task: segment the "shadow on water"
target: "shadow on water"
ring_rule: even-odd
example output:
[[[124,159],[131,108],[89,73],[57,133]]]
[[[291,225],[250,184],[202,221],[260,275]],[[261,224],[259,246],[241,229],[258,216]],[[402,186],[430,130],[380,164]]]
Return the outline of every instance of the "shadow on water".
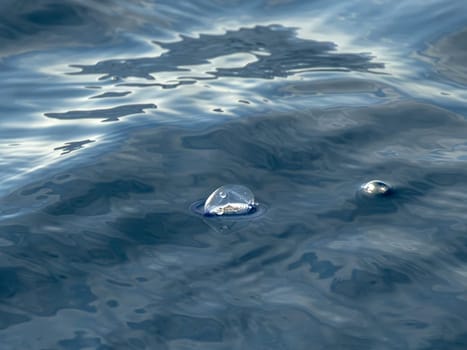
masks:
[[[71,111],[63,113],[45,113],[45,116],[50,118],[57,119],[65,120],[76,119],[100,119],[104,122],[118,121],[120,118],[125,116],[143,113],[147,109],[154,109],[158,107],[154,104],[137,104],[135,105],[124,105],[106,109],[91,110],[79,111]]]
[[[94,65],[72,65],[72,67],[81,68],[80,72],[70,74],[97,74],[102,75],[102,79],[113,77],[125,78],[130,77],[137,77],[151,79],[160,72],[182,72],[190,70],[182,67],[207,64],[213,59],[234,54],[249,54],[254,56],[255,61],[238,68],[220,68],[208,73],[215,79],[222,77],[237,77],[271,79],[278,77],[286,77],[299,71],[316,70],[324,70],[365,71],[384,68],[384,64],[373,62],[371,54],[337,53],[337,44],[330,42],[323,42],[298,38],[295,28],[286,27],[279,25],[270,25],[229,31],[219,35],[201,34],[197,37],[182,36],[180,41],[167,43],[161,42],[154,42],[167,52],[163,53],[158,57],[118,60],[108,60],[99,62]],[[190,55],[185,54],[190,51]]]
[[[145,11],[141,9],[146,6],[152,9],[159,6],[159,2],[155,3],[151,0],[134,0],[126,2],[117,0],[85,1],[79,0],[64,0],[60,1],[48,0],[29,1],[25,0],[3,0],[0,4],[0,55],[6,55],[47,49],[80,47],[81,48],[120,42],[124,40],[121,35],[122,32],[138,32],[143,30],[147,32],[158,33],[164,32],[168,26],[167,21],[163,14],[153,11]],[[183,27],[182,21],[179,26]]]
[[[4,0],[0,6],[0,43],[2,47],[2,53],[13,53],[64,45],[74,45],[85,42],[94,43],[101,42],[108,32],[109,27],[105,28],[103,19],[95,9],[82,1],[68,0],[59,3],[48,0],[41,0],[32,2],[25,0]],[[80,34],[78,38],[76,34],[78,30]]]
[[[47,188],[46,196],[53,196],[59,193],[62,199],[57,205],[51,205],[45,210],[52,215],[71,215],[69,214],[89,216],[100,215],[110,212],[110,200],[113,198],[128,198],[129,194],[134,193],[150,193],[155,190],[150,186],[135,180],[117,180],[109,182],[98,182],[70,181],[66,182],[66,189],[62,185],[58,185],[52,182],[45,184],[45,188]],[[24,195],[37,193],[42,188],[35,188],[23,192]]]
[[[88,139],[86,140],[78,141],[68,142],[63,146],[57,147],[53,149],[56,150],[61,151],[61,154],[64,155],[83,148],[84,145],[95,142],[95,140],[92,140]]]
[[[266,79],[282,78],[302,72],[317,71],[332,71],[347,72],[351,71],[368,72],[385,68],[383,63],[375,62],[369,53],[343,53],[338,51],[335,43],[298,38],[295,28],[278,25],[270,25],[227,31],[222,34],[215,35],[201,34],[197,37],[182,36],[180,41],[157,43],[165,52],[157,57],[118,59],[101,61],[93,65],[70,65],[81,71],[67,74],[75,75],[96,74],[101,76],[100,80],[111,79],[117,81],[116,86],[139,87],[170,89],[196,84],[202,81],[228,77]],[[120,117],[142,113],[144,109],[157,108],[152,104],[137,104],[133,105],[123,105],[105,109],[76,110],[56,113],[44,113],[46,117],[63,120],[92,118],[107,121],[117,121]],[[315,84],[314,91],[352,91],[358,93],[374,90],[374,94],[385,95],[382,91],[385,85],[355,80],[351,82],[335,81],[323,85]],[[174,77],[167,82],[142,83],[126,82],[126,78],[143,78],[149,80],[158,80],[160,74],[170,74]],[[108,92],[94,97],[123,97],[131,92]],[[298,84],[290,87],[288,93],[297,92],[309,88]],[[192,68],[195,72],[202,70],[192,76]],[[224,94],[219,92],[219,99]]]
[[[422,54],[430,59],[437,71],[444,76],[453,81],[467,86],[467,69],[465,63],[467,60],[467,28],[465,28],[458,32],[447,35],[443,37],[434,43],[425,51]]]

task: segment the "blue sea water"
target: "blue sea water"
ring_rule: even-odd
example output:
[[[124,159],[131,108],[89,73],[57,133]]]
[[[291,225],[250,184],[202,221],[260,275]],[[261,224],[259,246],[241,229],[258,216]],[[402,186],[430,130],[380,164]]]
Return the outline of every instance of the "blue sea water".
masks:
[[[241,0],[196,0],[183,2],[147,0],[2,0],[0,8],[0,349],[80,350],[141,349],[374,349],[467,350],[467,30],[467,3],[463,0],[353,0],[349,1]],[[251,188],[262,213],[237,217],[205,217],[191,209],[221,185],[234,183]],[[360,196],[361,185],[376,178],[394,186],[389,196]]]

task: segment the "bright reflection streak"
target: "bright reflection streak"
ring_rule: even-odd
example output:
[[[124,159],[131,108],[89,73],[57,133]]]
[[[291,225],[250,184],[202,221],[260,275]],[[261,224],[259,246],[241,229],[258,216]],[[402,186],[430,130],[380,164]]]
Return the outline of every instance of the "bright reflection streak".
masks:
[[[19,182],[24,178],[31,174],[36,173],[42,169],[45,169],[55,164],[63,159],[75,156],[76,152],[72,152],[64,154],[59,150],[53,150],[64,145],[62,142],[53,142],[49,139],[29,138],[26,140],[17,141],[13,140],[4,140],[0,147],[0,166],[7,169],[0,173],[0,193],[2,193],[12,185],[10,184]],[[93,135],[87,138],[98,142],[102,137],[98,135]],[[90,143],[83,146],[84,149],[93,147],[94,143]]]
[[[242,68],[246,66],[251,63],[258,61],[257,57],[250,53],[237,53],[223,56],[219,56],[215,58],[210,60],[211,63],[214,69],[223,68]]]
[[[398,34],[394,24],[399,22],[401,17],[418,13],[422,1],[404,2],[393,6],[383,0],[368,1],[358,0],[350,3],[327,4],[324,12],[322,3],[304,4],[291,11],[268,13],[261,17],[253,16],[243,10],[230,15],[217,17],[208,28],[198,28],[196,32],[187,26],[187,33],[167,32],[156,38],[141,35],[125,34],[121,36],[128,45],[110,45],[102,50],[82,49],[65,49],[26,53],[14,57],[14,69],[1,73],[5,83],[3,94],[13,101],[21,96],[21,102],[2,123],[3,130],[22,130],[33,134],[22,139],[19,147],[4,146],[2,166],[16,168],[23,172],[38,170],[36,163],[46,166],[61,158],[52,149],[71,140],[92,138],[88,134],[98,128],[110,129],[110,123],[102,123],[100,119],[59,120],[45,117],[43,113],[105,109],[128,103],[157,104],[158,121],[192,120],[194,112],[206,119],[219,117],[219,113],[213,116],[212,109],[222,108],[224,115],[234,115],[240,99],[262,103],[264,89],[278,89],[294,80],[327,79],[337,75],[335,67],[328,67],[334,72],[323,72],[324,68],[293,68],[287,71],[292,76],[269,79],[253,78],[217,77],[215,73],[220,69],[242,68],[272,54],[265,49],[257,48],[249,52],[240,52],[212,58],[205,64],[196,64],[176,67],[187,71],[158,71],[151,74],[156,80],[129,77],[119,81],[110,79],[100,80],[101,74],[69,75],[80,71],[69,64],[92,65],[104,60],[121,61],[160,56],[168,51],[150,40],[180,41],[182,33],[193,38],[208,34],[224,35],[227,31],[271,25],[296,28],[298,38],[337,43],[337,53],[370,53],[375,61],[385,63],[384,69],[372,69],[372,73],[360,72],[345,72],[346,77],[359,77],[379,82],[394,88],[392,99],[399,98],[398,91],[412,97],[427,99],[441,103],[465,103],[467,92],[461,88],[425,77],[426,66],[420,65],[421,57],[412,51],[429,39],[438,26],[405,36]],[[366,105],[385,101],[365,94],[346,93],[339,96],[339,105]],[[313,107],[335,106],[336,98],[322,91],[313,97]],[[433,14],[442,15],[443,11],[456,12],[452,5],[439,5],[443,3],[435,0],[423,3],[427,10],[439,8]],[[91,99],[94,95],[117,91],[132,90],[128,97]],[[294,108],[309,108],[308,96],[295,96]],[[277,108],[291,108],[284,97],[273,102]],[[416,18],[416,24],[431,20],[427,12]],[[48,143],[35,139],[41,133],[48,139]],[[86,86],[98,86],[99,90],[85,89]],[[191,79],[186,85],[177,85],[183,80]],[[50,145],[51,139],[58,144]],[[130,87],[123,84],[135,84]]]

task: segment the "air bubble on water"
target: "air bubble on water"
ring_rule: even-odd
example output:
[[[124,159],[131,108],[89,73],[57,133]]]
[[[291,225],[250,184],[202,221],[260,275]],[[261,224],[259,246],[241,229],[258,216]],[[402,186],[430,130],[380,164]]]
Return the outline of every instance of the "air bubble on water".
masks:
[[[360,191],[364,194],[368,196],[384,196],[389,194],[392,190],[392,186],[388,183],[384,182],[380,180],[373,180],[366,183],[361,186]]]
[[[229,184],[220,187],[213,192],[206,200],[204,204],[204,215],[243,215],[252,212],[256,208],[257,204],[255,201],[252,191],[243,185]]]

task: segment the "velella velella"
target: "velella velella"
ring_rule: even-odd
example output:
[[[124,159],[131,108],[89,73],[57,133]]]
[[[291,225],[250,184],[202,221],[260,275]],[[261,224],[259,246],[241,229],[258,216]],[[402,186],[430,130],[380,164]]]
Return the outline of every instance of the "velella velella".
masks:
[[[360,191],[361,193],[367,196],[373,197],[374,196],[385,196],[391,193],[392,191],[392,187],[389,183],[379,180],[372,180],[362,185],[361,184]]]
[[[224,185],[216,189],[206,200],[204,204],[204,210],[203,208],[204,215],[214,215],[218,216],[225,215],[244,215],[253,212],[258,204],[255,201],[254,196],[251,190],[245,186],[234,184],[227,184],[229,185]]]

